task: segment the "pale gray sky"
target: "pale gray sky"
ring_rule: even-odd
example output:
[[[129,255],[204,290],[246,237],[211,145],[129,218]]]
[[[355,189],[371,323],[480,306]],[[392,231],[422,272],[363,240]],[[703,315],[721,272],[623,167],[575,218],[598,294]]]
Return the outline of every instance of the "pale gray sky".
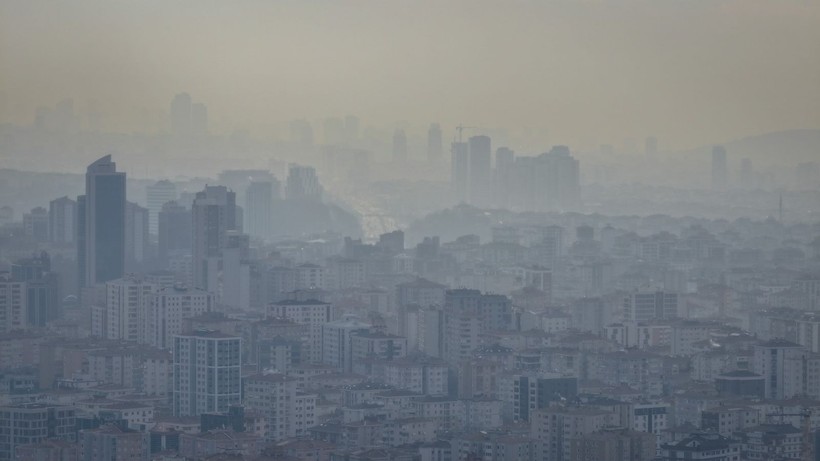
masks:
[[[216,130],[244,124],[255,126],[301,117],[310,119],[353,113],[367,123],[391,128],[397,120],[408,120],[420,126],[436,120],[449,127],[459,122],[491,127],[548,129],[555,141],[591,145],[656,134],[664,148],[684,148],[763,132],[792,128],[820,128],[820,2],[740,0],[690,1],[474,1],[70,1],[1,0],[0,5],[0,87],[13,107],[26,107],[20,118],[30,120],[35,105],[51,105],[64,97],[73,97],[81,110],[92,97],[110,111],[132,114],[134,107],[145,107],[151,115],[166,110],[173,95],[184,90],[207,105]]]

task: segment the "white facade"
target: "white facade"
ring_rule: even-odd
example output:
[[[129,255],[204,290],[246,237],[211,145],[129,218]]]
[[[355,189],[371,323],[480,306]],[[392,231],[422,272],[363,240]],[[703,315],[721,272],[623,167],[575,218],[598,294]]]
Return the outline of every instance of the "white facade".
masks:
[[[129,341],[139,341],[142,335],[144,316],[152,294],[156,291],[157,286],[137,277],[130,277],[114,280],[106,283],[106,303],[105,316],[102,322],[103,328],[102,337],[109,339],[117,339]]]
[[[171,348],[173,336],[183,333],[183,319],[197,316],[213,309],[214,301],[214,295],[205,291],[187,288],[180,285],[172,287],[163,288],[149,295],[149,300],[146,306],[143,331],[141,342],[160,348]]]
[[[231,405],[240,404],[241,394],[241,338],[213,332],[200,332],[190,335],[179,335],[174,337],[174,365],[173,408],[175,416],[194,416],[204,412],[226,412]]]

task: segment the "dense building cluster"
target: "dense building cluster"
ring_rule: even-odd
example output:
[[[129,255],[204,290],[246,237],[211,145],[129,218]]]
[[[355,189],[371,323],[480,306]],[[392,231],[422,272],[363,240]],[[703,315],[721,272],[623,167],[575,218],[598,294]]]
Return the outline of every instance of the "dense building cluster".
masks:
[[[273,240],[269,234],[275,200],[299,204],[322,203],[326,194],[313,168],[292,165],[281,197],[279,180],[264,170],[227,171],[201,191],[179,193],[173,181],[161,181],[147,187],[143,206],[126,198],[126,177],[108,155],[88,166],[84,195],[58,198],[26,215],[21,233],[3,232],[2,257],[12,263],[0,276],[0,460],[183,460],[216,459],[342,461],[594,461],[815,459],[820,413],[820,227],[802,224],[786,225],[777,220],[736,222],[654,216],[644,218],[554,213],[495,213],[460,204],[453,212],[496,220],[488,240],[471,233],[446,242],[434,234],[408,246],[403,231],[388,232],[371,242],[327,232]],[[517,157],[501,148],[491,169],[490,138],[479,136],[453,144],[453,189],[479,208],[532,198],[552,212],[572,209],[579,202],[578,164],[563,146],[537,157]],[[195,132],[205,114],[183,97],[175,101],[175,127]],[[440,157],[440,128],[432,126],[431,155]],[[395,133],[394,156],[407,155],[401,132]],[[713,157],[718,181],[726,155],[718,149]]]

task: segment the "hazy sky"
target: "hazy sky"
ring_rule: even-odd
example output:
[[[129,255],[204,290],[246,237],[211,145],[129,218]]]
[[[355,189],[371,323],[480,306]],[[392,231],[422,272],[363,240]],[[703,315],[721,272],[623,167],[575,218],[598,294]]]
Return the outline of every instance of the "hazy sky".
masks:
[[[245,125],[256,127],[296,118],[318,119],[330,115],[356,114],[367,124],[390,128],[401,119],[420,127],[437,120],[449,129],[456,123],[513,129],[528,127],[549,130],[551,140],[572,144],[620,143],[625,139],[657,135],[663,147],[681,148],[779,129],[820,127],[820,1],[703,0],[601,1],[67,1],[0,0],[0,86],[12,108],[26,108],[18,117],[30,121],[35,105],[51,105],[66,96],[73,97],[79,110],[95,98],[106,111],[133,114],[139,107],[152,116],[166,110],[173,95],[184,90],[207,105],[216,130]]]

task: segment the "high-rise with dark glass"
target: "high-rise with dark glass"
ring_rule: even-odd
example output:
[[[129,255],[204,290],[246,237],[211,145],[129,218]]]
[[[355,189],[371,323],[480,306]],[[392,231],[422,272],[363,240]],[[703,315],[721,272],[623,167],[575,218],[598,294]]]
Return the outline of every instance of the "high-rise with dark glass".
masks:
[[[125,262],[125,233],[126,177],[125,172],[116,172],[116,165],[109,154],[88,165],[86,176],[86,194],[78,198],[78,271],[81,288],[123,277]]]

